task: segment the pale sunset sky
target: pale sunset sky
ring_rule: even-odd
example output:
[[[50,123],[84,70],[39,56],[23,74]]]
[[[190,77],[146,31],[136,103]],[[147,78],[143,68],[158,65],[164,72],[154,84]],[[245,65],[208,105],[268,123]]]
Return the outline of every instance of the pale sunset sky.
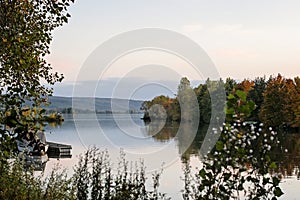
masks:
[[[55,31],[51,48],[51,54],[47,59],[53,66],[54,70],[64,74],[65,78],[64,82],[55,87],[55,95],[66,96],[72,96],[71,86],[79,84],[78,75],[83,64],[90,54],[100,45],[114,36],[132,30],[143,28],[157,28],[166,29],[177,32],[186,36],[203,48],[215,65],[222,78],[230,77],[235,79],[252,78],[265,75],[268,77],[280,73],[286,77],[300,76],[300,0],[294,0],[156,0],[78,0],[70,7],[69,11],[72,16],[67,24]],[[101,77],[102,83],[110,85],[109,81],[129,78],[124,75],[132,72],[127,70],[134,65],[143,65],[151,63],[151,59],[156,60],[152,63],[160,64],[169,68],[177,68],[178,75],[173,81],[178,83],[178,76],[187,76],[193,82],[207,78],[195,76],[181,59],[175,56],[160,52],[143,51],[127,55],[120,59]],[[153,73],[145,68],[133,70],[134,78],[147,79],[146,75],[154,77],[152,81],[161,80],[167,81],[169,76],[168,70],[164,71],[162,66],[160,73]],[[97,97],[109,97],[110,93],[102,89],[102,92],[94,92]],[[135,98],[147,99],[153,96],[142,95],[142,89],[140,95],[136,95]],[[89,82],[98,81],[86,76],[83,81]],[[175,85],[169,92],[174,92]],[[81,96],[87,96],[83,92]],[[159,58],[160,63],[156,62]]]

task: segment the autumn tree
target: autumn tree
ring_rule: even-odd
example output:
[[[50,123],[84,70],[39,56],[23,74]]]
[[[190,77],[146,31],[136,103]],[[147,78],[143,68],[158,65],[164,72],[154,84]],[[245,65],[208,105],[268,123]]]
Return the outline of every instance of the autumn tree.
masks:
[[[182,120],[187,121],[191,121],[198,120],[199,113],[198,112],[199,108],[197,98],[194,91],[190,85],[190,81],[186,77],[182,78],[178,87],[177,96],[174,98],[167,97],[163,95],[158,96],[151,100],[143,102],[141,109],[145,111],[144,116],[144,120],[159,119],[165,119],[168,121],[178,121]]]
[[[49,46],[52,39],[52,31],[67,22],[70,16],[67,12],[68,5],[75,0],[61,0],[57,1],[49,0],[0,0],[0,109],[0,132],[1,154],[6,155],[10,150],[13,139],[23,134],[34,133],[42,126],[38,124],[38,118],[41,116],[40,109],[23,108],[25,101],[30,102],[33,107],[37,107],[47,101],[47,96],[52,94],[52,89],[44,85],[52,85],[63,80],[63,76],[55,72],[51,72],[51,65],[47,63],[45,56],[50,53]]]
[[[292,79],[286,79],[282,76],[279,73],[277,77],[270,77],[267,83],[264,93],[263,92],[264,100],[260,112],[260,117],[261,121],[265,123],[267,126],[278,127],[290,126],[294,118],[294,113],[293,108],[289,105],[292,105],[296,94],[295,86]]]
[[[172,114],[172,104],[174,100],[174,99],[168,97],[163,95],[160,95],[151,100],[152,101],[147,101],[143,102],[142,107],[141,109],[145,111],[144,115],[144,119],[147,120],[164,119],[170,121],[170,118]]]
[[[299,77],[295,77],[294,81],[295,85],[296,94],[295,95],[293,98],[294,101],[293,102],[291,106],[291,108],[293,111],[294,115],[294,119],[292,123],[292,127],[300,127],[300,79]]]
[[[300,127],[300,81],[299,77],[297,77],[293,79],[287,79],[286,85],[288,91],[287,96],[289,99],[289,104],[286,105],[286,111],[289,113],[286,113],[288,118],[288,125],[293,128]]]

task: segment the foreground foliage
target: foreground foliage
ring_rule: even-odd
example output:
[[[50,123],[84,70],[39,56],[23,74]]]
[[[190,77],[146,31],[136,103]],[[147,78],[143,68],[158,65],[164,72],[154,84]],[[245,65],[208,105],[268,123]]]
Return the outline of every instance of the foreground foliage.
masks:
[[[27,168],[24,163],[20,158],[16,157],[16,158],[7,163],[0,162],[0,199],[10,199],[21,200],[30,199],[34,200],[47,199],[51,200],[58,199],[75,199],[72,194],[72,188],[71,179],[67,178],[66,171],[61,171],[57,168],[45,179],[47,180],[43,179],[42,175],[35,177],[33,169]]]
[[[220,131],[220,137],[215,146],[213,151],[208,154],[203,160],[203,165],[195,176],[191,175],[189,164],[185,165],[185,189],[183,195],[184,199],[270,199],[274,200],[284,194],[279,186],[280,180],[279,174],[275,173],[278,164],[272,160],[271,154],[271,150],[275,150],[280,142],[275,131],[271,128],[267,128],[262,124],[244,122],[244,119],[250,115],[252,110],[255,108],[254,103],[246,99],[247,94],[239,90],[228,96],[227,107],[227,114],[233,124],[226,123]],[[216,133],[207,133],[211,135]]]
[[[121,151],[118,165],[116,171],[113,171],[112,164],[106,151],[100,151],[94,148],[85,152],[84,156],[80,156],[78,165],[75,169],[74,182],[76,190],[76,195],[77,199],[133,199],[131,200],[140,199],[166,199],[165,194],[161,194],[158,190],[160,177],[161,173],[157,172],[152,175],[153,183],[151,191],[146,186],[146,179],[145,168],[142,161],[139,163],[129,163],[125,158],[125,154]]]
[[[0,160],[8,158],[14,147],[15,138],[24,137],[32,138],[38,130],[42,129],[45,118],[45,111],[39,107],[48,104],[47,97],[52,94],[52,89],[45,85],[52,85],[63,80],[63,76],[55,72],[51,72],[52,68],[45,58],[50,52],[50,43],[52,40],[52,31],[67,22],[70,16],[67,12],[67,9],[74,0],[53,1],[49,0],[0,0],[0,145]]]
[[[40,176],[34,175],[33,169],[27,168],[19,158],[13,160],[9,163],[0,163],[0,199],[13,199],[20,200],[25,199],[38,200],[43,199],[47,200],[84,199],[97,199],[120,200],[127,199],[131,200],[142,199],[168,199],[165,194],[159,192],[159,183],[161,172],[157,172],[152,175],[152,186],[149,186],[142,161],[139,163],[129,163],[125,158],[125,154],[121,152],[116,172],[113,167],[107,151],[101,151],[95,148],[91,148],[79,157],[78,165],[74,168],[75,172],[71,177],[67,177],[67,172],[58,167],[54,168],[50,175],[45,178],[42,173]]]

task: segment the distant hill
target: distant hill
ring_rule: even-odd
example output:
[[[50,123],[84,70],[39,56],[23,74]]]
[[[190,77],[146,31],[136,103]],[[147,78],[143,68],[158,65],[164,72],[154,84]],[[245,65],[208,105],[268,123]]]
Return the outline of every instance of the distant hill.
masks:
[[[53,96],[48,98],[51,103],[46,109],[55,110],[61,110],[69,108],[72,108],[76,110],[87,111],[92,111],[96,110],[98,112],[108,112],[112,111],[117,112],[140,111],[141,104],[144,102],[140,100],[114,99],[108,98],[103,98],[81,97],[65,97]]]

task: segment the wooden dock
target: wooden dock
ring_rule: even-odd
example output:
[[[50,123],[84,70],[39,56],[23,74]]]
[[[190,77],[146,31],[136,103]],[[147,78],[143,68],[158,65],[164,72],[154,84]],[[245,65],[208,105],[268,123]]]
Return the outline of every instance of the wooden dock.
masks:
[[[72,148],[72,146],[71,145],[63,144],[52,142],[47,142],[48,146],[49,145],[47,153],[49,158],[58,158],[56,159],[63,158],[71,158],[72,156],[71,152]]]

